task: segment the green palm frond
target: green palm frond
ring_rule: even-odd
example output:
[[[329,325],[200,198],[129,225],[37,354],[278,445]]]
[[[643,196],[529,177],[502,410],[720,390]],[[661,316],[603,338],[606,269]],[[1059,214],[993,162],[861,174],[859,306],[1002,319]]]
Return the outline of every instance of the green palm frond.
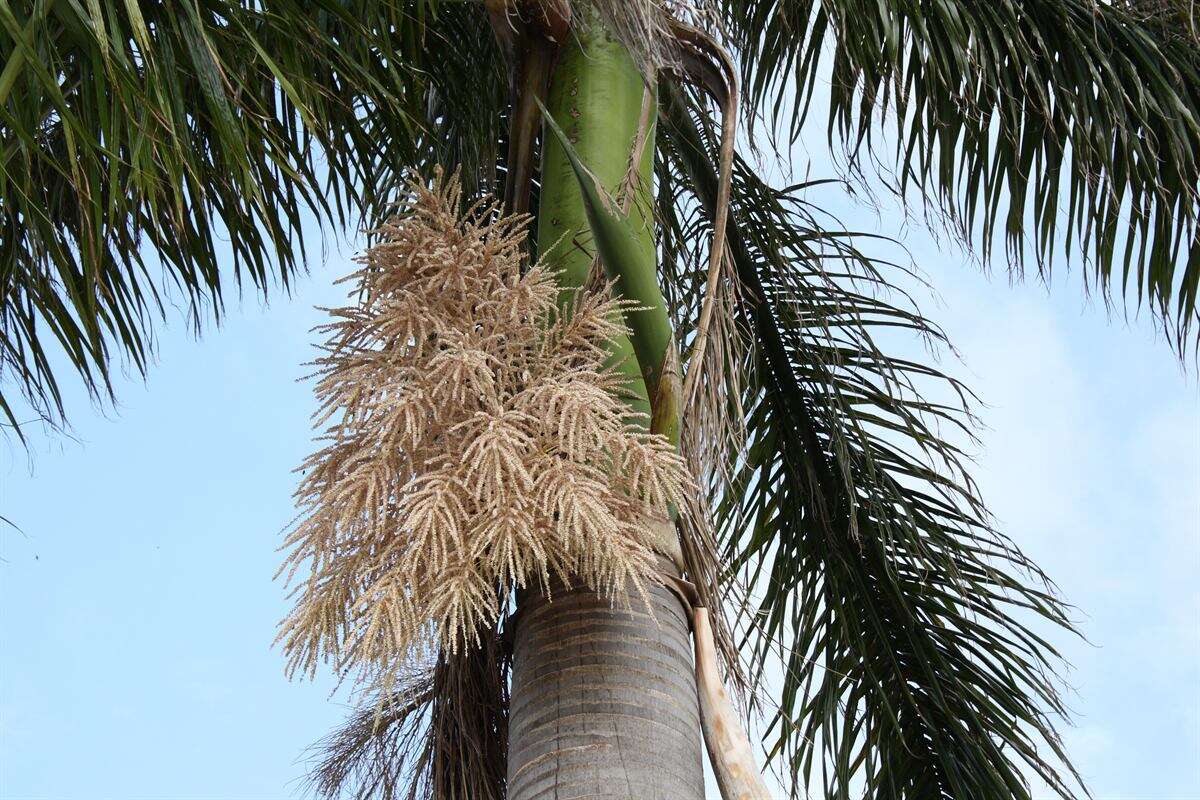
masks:
[[[1198,315],[1196,300],[1200,279],[1200,233],[1196,224],[1200,183],[1200,51],[1182,29],[1172,33],[1136,8],[1152,2],[1112,4],[1096,0],[722,0],[726,21],[738,46],[748,102],[796,139],[823,70],[831,70],[829,132],[842,140],[854,161],[894,162],[902,192],[914,188],[950,215],[963,235],[980,240],[985,259],[1001,238],[1013,267],[1031,258],[1045,274],[1057,249],[1085,253],[1090,285],[1151,309],[1183,352]],[[890,157],[879,147],[876,110],[890,118],[895,147]]]
[[[373,0],[280,0],[266,4],[229,0],[73,3],[66,0],[0,1],[0,146],[4,150],[0,184],[0,372],[6,384],[0,407],[11,423],[16,393],[42,418],[60,420],[64,412],[54,342],[91,392],[107,393],[111,360],[118,357],[143,372],[152,354],[152,324],[162,315],[165,298],[181,295],[193,325],[220,317],[229,289],[248,283],[263,296],[275,285],[287,291],[292,276],[306,261],[299,227],[308,212],[339,225],[376,221],[391,198],[398,169],[444,159],[456,164],[495,163],[490,151],[470,159],[468,151],[494,141],[504,95],[503,72],[481,8],[476,4]]]
[[[728,563],[757,594],[743,619],[752,675],[771,675],[771,664],[782,666],[784,678],[767,734],[767,749],[788,769],[796,797],[821,780],[828,798],[859,796],[858,786],[875,798],[1029,798],[1022,772],[1028,769],[1068,798],[1073,791],[1060,770],[1066,762],[1050,715],[1065,715],[1053,676],[1058,655],[1031,627],[1039,619],[1070,629],[1065,611],[1036,567],[992,527],[948,428],[970,434],[969,392],[955,380],[927,365],[889,356],[874,342],[875,333],[901,327],[937,344],[944,334],[914,311],[888,301],[891,266],[860,253],[853,234],[835,230],[804,199],[805,185],[774,191],[741,158],[736,162],[729,246],[743,287],[743,323],[753,335],[755,348],[743,404],[750,438],[718,517]],[[715,196],[715,144],[675,95],[663,134],[675,175],[660,170],[664,196],[694,197],[709,215]],[[665,226],[683,231],[697,222],[685,212]],[[694,252],[687,260],[703,265],[703,254]]]
[[[442,166],[447,172],[457,169],[468,197],[500,193],[506,168],[505,129],[509,100],[506,63],[487,20],[481,3],[461,0],[438,0],[436,20],[427,22],[425,52],[410,62],[419,69],[428,82],[422,120],[426,135],[421,137],[418,158],[413,164],[421,174],[430,175],[434,166]],[[379,186],[381,204],[394,199],[400,186],[389,184]],[[393,165],[402,164],[403,149],[387,155]],[[406,0],[405,5],[412,5],[414,0]]]

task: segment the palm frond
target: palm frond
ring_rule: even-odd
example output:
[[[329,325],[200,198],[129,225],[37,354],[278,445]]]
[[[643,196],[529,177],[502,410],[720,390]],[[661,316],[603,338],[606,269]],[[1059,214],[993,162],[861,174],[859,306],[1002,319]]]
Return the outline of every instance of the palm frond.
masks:
[[[962,235],[981,242],[981,255],[990,257],[1000,239],[1014,269],[1031,260],[1046,274],[1057,250],[1084,253],[1090,287],[1126,298],[1128,305],[1146,306],[1161,320],[1177,351],[1185,351],[1198,316],[1197,291],[1200,286],[1200,233],[1196,224],[1200,183],[1200,52],[1184,32],[1138,10],[1155,2],[1106,3],[1101,0],[942,0],[723,0],[726,21],[738,46],[748,102],[796,139],[824,71],[831,70],[829,134],[841,138],[853,162],[895,163],[901,193],[913,189],[948,213]],[[890,117],[895,151],[886,156],[878,140],[875,111]],[[1185,16],[1184,3],[1161,2]]]
[[[281,0],[266,5],[242,0],[208,0],[180,5],[158,1],[77,3],[32,1],[1,4],[0,146],[3,150],[0,192],[0,409],[12,422],[17,395],[39,416],[60,421],[64,413],[57,347],[93,394],[106,395],[114,357],[144,373],[153,352],[153,327],[166,305],[181,299],[193,326],[220,318],[229,291],[247,284],[264,297],[275,286],[286,292],[306,258],[300,229],[306,213],[336,224],[380,220],[403,165],[427,165],[437,160],[494,165],[491,151],[471,158],[471,150],[494,143],[504,96],[503,71],[479,5],[428,0]]]
[[[767,730],[767,752],[787,769],[794,796],[804,796],[806,782],[822,781],[825,796],[891,798],[1029,798],[1023,771],[1034,773],[1065,797],[1072,797],[1071,772],[1050,716],[1065,714],[1053,675],[1058,660],[1052,645],[1033,630],[1038,618],[1069,629],[1066,612],[1035,565],[993,528],[967,471],[966,457],[947,435],[948,428],[970,435],[969,391],[933,367],[885,354],[873,338],[881,331],[905,329],[933,343],[944,343],[943,333],[913,309],[891,301],[890,265],[862,254],[854,234],[837,230],[803,199],[812,184],[773,190],[739,157],[735,167],[729,246],[743,289],[741,312],[755,342],[744,398],[749,442],[719,512],[721,538],[732,573],[757,593],[740,620],[751,661],[748,674],[761,676],[782,665],[784,678]],[[691,113],[685,96],[674,94],[662,133],[671,170],[660,170],[661,195],[680,198],[684,210],[664,227],[685,231],[711,215],[716,196],[715,139]],[[692,252],[681,278],[702,281],[703,253]]]
[[[345,798],[362,800],[503,800],[506,767],[508,659],[504,645],[494,631],[480,631],[481,646],[457,653],[441,652],[430,667],[413,671],[404,679],[367,697],[343,725],[311,748],[314,758],[306,781],[314,794],[326,800]]]

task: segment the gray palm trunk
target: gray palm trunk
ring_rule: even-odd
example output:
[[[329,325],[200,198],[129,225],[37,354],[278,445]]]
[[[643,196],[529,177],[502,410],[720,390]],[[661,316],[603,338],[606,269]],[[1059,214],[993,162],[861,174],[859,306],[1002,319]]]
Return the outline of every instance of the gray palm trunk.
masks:
[[[651,610],[636,592],[613,601],[584,588],[561,589],[526,599],[516,622],[509,727],[508,800],[652,800],[701,800],[705,796],[698,706],[687,619],[678,597],[660,586],[647,587]]]

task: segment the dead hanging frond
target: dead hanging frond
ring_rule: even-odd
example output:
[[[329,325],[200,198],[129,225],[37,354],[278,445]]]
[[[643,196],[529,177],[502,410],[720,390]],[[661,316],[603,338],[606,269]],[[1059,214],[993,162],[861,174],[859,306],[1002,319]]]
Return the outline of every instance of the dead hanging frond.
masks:
[[[318,798],[356,800],[503,800],[507,760],[507,665],[503,645],[493,631],[480,632],[481,646],[457,653],[442,652],[433,665],[417,665],[387,691],[367,692],[362,704],[341,727],[312,747],[314,758],[307,785]]]
[[[419,771],[428,745],[423,744],[430,708],[434,701],[435,683],[433,669],[423,669],[409,676],[394,691],[378,696],[373,696],[352,714],[344,724],[310,748],[315,758],[307,780],[309,787],[316,796],[329,799],[343,797],[352,800],[398,800],[410,796],[413,782],[409,776]]]
[[[739,325],[736,304],[738,285],[730,262],[725,262],[716,282],[711,287],[703,305],[712,311],[707,319],[705,348],[696,347],[690,362],[684,392],[685,410],[683,430],[683,448],[693,474],[711,497],[719,496],[731,483],[731,471],[746,442],[744,414],[738,401],[744,388],[744,375],[750,356],[749,338]]]
[[[703,294],[697,297],[691,340],[681,394],[683,406],[681,444],[691,475],[701,491],[680,509],[681,538],[688,570],[696,584],[702,606],[713,610],[711,618],[715,645],[735,700],[748,703],[749,683],[739,659],[738,650],[723,613],[729,577],[721,574],[713,522],[714,511],[732,486],[733,469],[745,445],[745,425],[741,405],[744,372],[749,358],[749,337],[738,326],[736,305],[740,287],[732,260],[728,257],[726,237],[738,103],[737,74],[728,52],[712,34],[681,19],[671,19],[670,30],[680,61],[670,70],[715,101],[722,112],[715,209],[705,249],[707,257]]]
[[[322,447],[304,462],[297,498],[304,510],[286,543],[284,571],[296,583],[294,609],[279,632],[290,672],[310,673],[325,660],[343,671],[358,670],[383,684],[438,646],[452,654],[477,643],[476,632],[494,626],[508,592],[531,583],[545,585],[552,574],[576,576],[592,589],[616,593],[654,573],[646,521],[681,501],[687,470],[667,439],[649,434],[622,399],[623,379],[607,363],[612,339],[623,332],[622,305],[607,292],[575,295],[561,310],[555,277],[539,264],[521,269],[527,217],[501,217],[494,202],[477,203],[463,213],[458,180],[439,180],[432,190],[414,184],[412,201],[384,228],[350,280],[359,302],[330,312],[334,320],[320,329],[328,337],[316,365]]]
[[[713,497],[730,485],[732,465],[745,443],[745,427],[740,404],[729,400],[741,397],[741,372],[747,360],[747,338],[736,324],[736,306],[739,284],[732,260],[728,257],[726,231],[729,213],[735,136],[737,127],[738,93],[737,74],[731,57],[716,39],[699,28],[674,20],[670,31],[682,56],[679,70],[683,77],[714,100],[721,110],[721,123],[717,190],[704,293],[694,333],[683,386],[684,420],[684,449],[693,472]]]

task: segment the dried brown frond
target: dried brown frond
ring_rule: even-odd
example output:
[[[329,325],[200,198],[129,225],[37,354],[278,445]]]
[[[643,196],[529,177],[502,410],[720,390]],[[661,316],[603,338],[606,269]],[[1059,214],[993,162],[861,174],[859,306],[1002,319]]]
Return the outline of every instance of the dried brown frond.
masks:
[[[668,440],[644,433],[644,421],[631,418],[619,374],[608,364],[610,339],[623,332],[621,304],[607,291],[578,295],[562,310],[555,278],[541,266],[521,264],[528,218],[501,216],[495,203],[483,201],[462,212],[459,183],[452,177],[428,189],[416,184],[404,211],[378,232],[379,238],[350,277],[357,303],[332,311],[316,372],[322,447],[304,462],[297,497],[303,512],[285,544],[288,554],[282,571],[296,582],[294,608],[279,632],[290,672],[311,673],[323,660],[385,684],[438,648],[452,655],[477,644],[477,631],[492,630],[511,591],[557,574],[577,576],[593,589],[612,593],[639,584],[654,573],[646,522],[682,500],[687,470]]]
[[[314,758],[307,784],[318,797],[358,800],[503,800],[507,753],[507,690],[504,649],[494,632],[480,632],[482,646],[462,653],[442,653],[433,664],[417,665],[390,688],[367,693],[364,702],[340,728],[312,747]]]
[[[745,443],[745,422],[740,401],[743,388],[743,375],[749,356],[749,336],[738,326],[736,306],[739,284],[729,259],[722,259],[716,281],[710,282],[697,339],[703,341],[703,347],[694,346],[684,385],[683,448],[693,474],[709,495],[720,495],[731,483],[731,470]]]
[[[307,780],[315,795],[325,798],[347,797],[356,800],[398,800],[407,796],[413,782],[409,776],[423,760],[425,721],[434,698],[434,677],[432,668],[414,673],[392,692],[372,697],[351,715],[343,725],[311,748],[315,758]]]
[[[739,326],[735,306],[739,284],[726,259],[722,259],[723,268],[703,301],[707,309],[704,348],[693,347],[692,357],[700,360],[689,363],[685,382],[681,437],[681,445],[693,482],[699,489],[680,506],[680,529],[686,567],[699,592],[701,604],[710,610],[715,645],[725,671],[726,681],[736,702],[744,706],[749,700],[749,685],[733,634],[724,613],[733,576],[722,574],[713,524],[714,509],[737,488],[733,475],[738,459],[743,455],[746,439],[746,422],[742,412],[743,380],[750,353],[750,339]]]

